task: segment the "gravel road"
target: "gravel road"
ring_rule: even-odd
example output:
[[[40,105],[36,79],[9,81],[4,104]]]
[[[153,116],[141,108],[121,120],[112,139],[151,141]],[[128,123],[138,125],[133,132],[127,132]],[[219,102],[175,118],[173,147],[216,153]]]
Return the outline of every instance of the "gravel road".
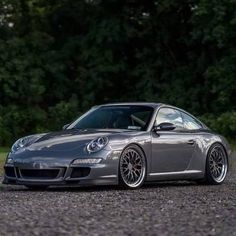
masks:
[[[236,172],[231,172],[224,185],[218,186],[210,186],[198,185],[193,182],[177,182],[161,183],[145,186],[138,190],[122,190],[116,187],[70,188],[53,188],[43,192],[30,191],[23,187],[0,186],[0,236],[11,235],[112,235],[215,235],[236,235]]]

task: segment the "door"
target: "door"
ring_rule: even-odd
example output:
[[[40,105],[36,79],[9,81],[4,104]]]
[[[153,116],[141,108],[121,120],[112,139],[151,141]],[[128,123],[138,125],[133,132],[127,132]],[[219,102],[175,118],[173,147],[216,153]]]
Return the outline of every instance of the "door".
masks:
[[[195,135],[187,130],[185,127],[182,115],[180,111],[172,108],[164,107],[158,111],[156,119],[156,125],[165,122],[173,123],[177,127],[172,131],[162,131],[152,132],[152,168],[151,173],[176,172],[180,172],[186,170],[188,167],[194,152],[195,146],[196,144]]]

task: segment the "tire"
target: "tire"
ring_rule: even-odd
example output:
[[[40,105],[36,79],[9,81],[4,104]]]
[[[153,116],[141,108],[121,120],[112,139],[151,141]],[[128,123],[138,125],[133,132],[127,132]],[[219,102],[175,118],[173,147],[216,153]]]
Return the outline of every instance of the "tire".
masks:
[[[216,143],[211,146],[208,152],[207,158],[206,161],[205,183],[207,184],[214,185],[218,185],[223,183],[226,177],[228,169],[228,160],[227,155],[222,145],[218,143]]]
[[[119,166],[119,184],[124,187],[130,189],[135,189],[140,188],[143,184],[146,178],[147,168],[146,159],[144,154],[141,148],[136,145],[130,145],[124,149],[120,157]]]
[[[40,186],[34,185],[25,185],[25,188],[26,186],[29,190],[36,191],[45,191],[48,187],[49,186],[45,186],[39,185]]]

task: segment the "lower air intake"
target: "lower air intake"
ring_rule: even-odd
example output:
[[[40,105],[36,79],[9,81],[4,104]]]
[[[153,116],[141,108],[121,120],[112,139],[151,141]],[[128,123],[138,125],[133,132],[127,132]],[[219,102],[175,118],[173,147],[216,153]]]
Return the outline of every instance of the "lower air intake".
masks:
[[[6,176],[14,178],[16,177],[14,169],[14,167],[5,167],[5,172]]]
[[[59,173],[59,170],[57,169],[43,169],[39,170],[33,169],[21,169],[20,172],[22,177],[24,178],[41,179],[53,179],[57,177]]]
[[[88,176],[90,172],[90,168],[88,167],[75,167],[72,169],[71,178],[80,178]]]

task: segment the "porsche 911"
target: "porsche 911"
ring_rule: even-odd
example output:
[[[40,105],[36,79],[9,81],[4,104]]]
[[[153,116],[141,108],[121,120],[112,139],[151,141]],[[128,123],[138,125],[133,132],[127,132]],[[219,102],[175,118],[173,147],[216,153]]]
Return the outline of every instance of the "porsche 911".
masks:
[[[19,139],[14,143],[4,165],[5,173],[3,184],[24,185],[32,189],[45,188],[49,186],[64,185],[82,186],[87,185],[120,185],[124,187],[134,189],[140,187],[147,182],[170,180],[192,180],[209,184],[220,184],[225,180],[230,164],[230,157],[231,151],[228,143],[225,138],[209,129],[206,125],[187,112],[177,107],[159,103],[119,103],[101,105],[93,107],[83,115],[69,124],[65,125],[61,131],[31,135]]]

